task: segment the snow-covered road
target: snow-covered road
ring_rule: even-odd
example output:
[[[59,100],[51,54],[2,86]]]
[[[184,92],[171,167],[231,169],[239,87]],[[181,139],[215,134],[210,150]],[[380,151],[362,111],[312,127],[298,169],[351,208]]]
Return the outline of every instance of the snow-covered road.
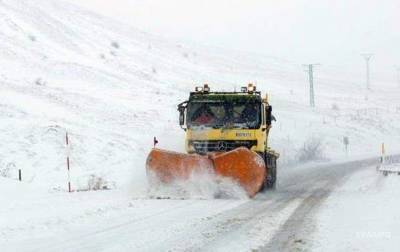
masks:
[[[49,226],[42,236],[32,238],[26,237],[22,239],[15,238],[10,242],[3,243],[2,247],[9,251],[127,251],[177,251],[216,250],[227,251],[272,250],[277,251],[307,248],[311,246],[310,234],[314,231],[314,216],[320,205],[332,191],[339,186],[354,172],[363,168],[370,167],[378,163],[378,158],[374,158],[337,164],[296,167],[289,167],[281,170],[278,189],[258,195],[255,199],[249,200],[160,200],[134,199],[125,195],[113,196],[113,192],[104,192],[107,202],[100,202],[102,197],[91,199],[99,204],[111,204],[107,210],[103,208],[103,212],[85,216],[82,221],[61,223],[62,229],[53,232]],[[81,208],[85,210],[85,202],[81,202]],[[55,199],[48,199],[50,204]]]

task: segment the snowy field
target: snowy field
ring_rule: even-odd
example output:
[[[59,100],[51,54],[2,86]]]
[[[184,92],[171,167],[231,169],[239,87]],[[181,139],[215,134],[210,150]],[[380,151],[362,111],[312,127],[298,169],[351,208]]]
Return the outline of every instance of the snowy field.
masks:
[[[304,145],[314,141],[320,142],[324,150],[319,161],[312,163],[317,166],[323,162],[356,160],[379,155],[380,145],[384,141],[390,153],[397,153],[400,147],[400,87],[376,74],[371,91],[365,91],[362,74],[331,66],[321,66],[316,73],[316,109],[308,106],[307,78],[302,65],[274,57],[180,43],[163,39],[58,0],[41,0],[40,4],[26,0],[2,0],[0,4],[0,203],[0,251],[15,251],[17,244],[21,250],[41,250],[58,251],[67,247],[47,246],[48,240],[60,241],[75,234],[96,233],[96,228],[103,226],[118,231],[119,225],[132,223],[131,233],[118,232],[104,240],[108,250],[118,251],[131,249],[161,251],[173,247],[177,250],[186,250],[191,247],[200,248],[208,242],[206,232],[177,248],[174,234],[195,232],[199,225],[213,219],[218,220],[207,226],[215,228],[208,235],[223,234],[225,226],[242,224],[233,218],[223,217],[225,213],[252,204],[249,199],[205,200],[149,200],[144,163],[155,136],[160,140],[159,147],[183,152],[184,134],[178,126],[176,104],[186,99],[195,86],[208,82],[213,90],[236,90],[250,82],[255,82],[260,90],[268,92],[277,122],[272,130],[271,146],[281,153],[279,163],[283,178],[292,171],[296,170],[300,151]],[[398,217],[387,217],[400,210],[394,199],[400,181],[396,174],[385,179],[373,169],[358,173],[333,192],[316,216],[318,222],[315,249],[334,249],[340,240],[341,251],[361,245],[365,237],[374,236],[369,247],[362,248],[374,250],[388,240],[388,248],[399,247],[395,242],[399,235],[393,225],[398,224]],[[70,138],[71,176],[74,193],[67,194],[65,134],[68,130]],[[273,224],[279,226],[301,203],[301,197],[286,205]],[[276,192],[275,196],[261,195],[258,211],[253,214],[263,213],[262,207],[273,208],[280,194]],[[269,240],[264,236],[258,234],[253,242],[236,248],[244,251],[257,248]],[[69,251],[94,250],[79,241],[68,245]],[[363,216],[361,220],[349,229],[340,223],[349,223],[350,216]],[[121,241],[110,245],[118,234],[132,241],[128,248]],[[349,153],[345,152],[342,139],[346,136],[350,138]],[[96,183],[110,190],[89,191]],[[22,182],[17,181],[19,168],[22,172]],[[156,246],[154,237],[163,237]],[[264,223],[261,215],[255,223]],[[372,210],[362,212],[361,206]],[[374,228],[363,228],[366,223]],[[166,230],[162,225],[172,225]],[[181,218],[173,225],[172,220]],[[220,220],[226,221],[221,227]]]

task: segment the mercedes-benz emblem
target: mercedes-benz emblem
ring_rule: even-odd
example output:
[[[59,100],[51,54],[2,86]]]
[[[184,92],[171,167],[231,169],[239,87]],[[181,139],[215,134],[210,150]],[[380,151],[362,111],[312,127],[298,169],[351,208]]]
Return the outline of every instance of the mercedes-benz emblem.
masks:
[[[221,141],[222,142],[218,142],[218,144],[217,149],[220,150],[226,150],[227,146],[225,142]]]

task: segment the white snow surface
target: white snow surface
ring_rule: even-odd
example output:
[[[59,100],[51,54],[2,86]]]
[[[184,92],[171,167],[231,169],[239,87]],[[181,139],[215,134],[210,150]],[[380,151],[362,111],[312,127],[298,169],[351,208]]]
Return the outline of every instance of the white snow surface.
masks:
[[[362,170],[347,180],[345,184],[333,192],[322,206],[320,211],[316,217],[316,231],[312,238],[314,251],[397,251],[400,245],[400,218],[399,214],[400,208],[399,200],[400,192],[400,176],[394,174],[386,177],[376,170],[374,166],[368,169]]]
[[[178,126],[176,104],[186,99],[195,86],[207,82],[213,90],[229,91],[253,81],[262,92],[268,92],[277,120],[271,132],[271,146],[281,153],[280,167],[295,163],[298,150],[311,138],[319,139],[323,143],[326,160],[348,160],[342,142],[344,135],[350,138],[349,154],[351,159],[375,155],[379,152],[379,146],[382,141],[394,152],[400,147],[400,90],[395,84],[372,78],[372,90],[365,90],[363,80],[357,79],[351,71],[332,66],[322,66],[315,72],[316,107],[312,109],[308,105],[307,77],[302,67],[282,59],[256,54],[183,44],[158,37],[98,15],[60,0],[0,0],[0,159],[0,248],[12,251],[16,243],[23,240],[46,238],[88,228],[88,223],[106,223],[109,218],[125,214],[141,222],[142,231],[150,238],[162,234],[153,232],[157,226],[146,229],[146,218],[169,211],[173,213],[169,218],[184,217],[177,225],[176,230],[187,230],[193,221],[215,215],[248,201],[248,199],[232,200],[149,200],[144,163],[155,135],[159,140],[159,148],[183,151],[184,133]],[[111,190],[67,193],[67,182],[65,134],[68,130],[70,141],[71,177],[73,190],[87,190],[90,179],[94,176],[105,181]],[[18,168],[22,170],[22,182],[18,182]],[[189,205],[181,211],[173,210]],[[398,183],[390,177],[393,184]]]

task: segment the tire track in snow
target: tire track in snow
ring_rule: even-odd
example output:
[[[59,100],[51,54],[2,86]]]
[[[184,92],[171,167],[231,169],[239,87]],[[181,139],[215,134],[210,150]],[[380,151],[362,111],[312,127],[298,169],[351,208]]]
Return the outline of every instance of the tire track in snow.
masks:
[[[321,185],[308,196],[299,206],[286,221],[267,244],[257,249],[260,251],[281,251],[306,250],[310,246],[308,238],[309,234],[314,231],[314,215],[320,206],[333,190],[345,182],[347,178],[351,176],[355,172],[363,168],[370,167],[378,164],[379,160],[378,158],[373,158],[369,159],[333,165],[324,169],[328,168],[332,171],[328,173],[324,172],[315,174],[310,181],[322,181]]]

